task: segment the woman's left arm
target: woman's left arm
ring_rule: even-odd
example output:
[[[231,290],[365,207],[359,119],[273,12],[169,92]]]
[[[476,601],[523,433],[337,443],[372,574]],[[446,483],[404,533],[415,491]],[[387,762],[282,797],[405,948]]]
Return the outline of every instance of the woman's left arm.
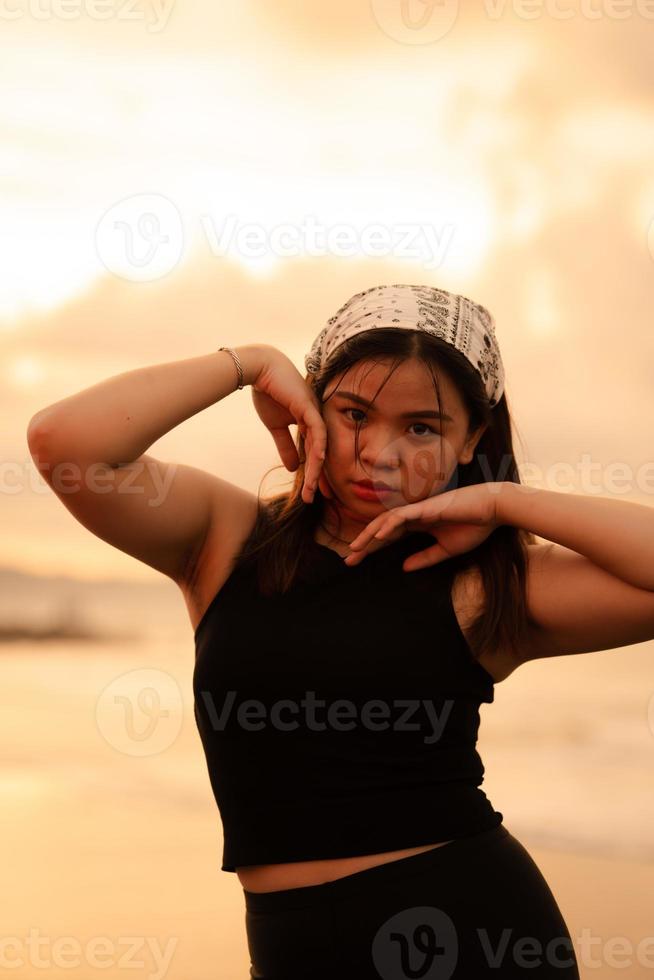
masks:
[[[630,585],[654,592],[654,508],[633,502],[535,488],[504,481],[497,496],[497,514],[499,523],[520,527],[584,556],[596,565]]]
[[[615,649],[654,639],[654,508],[630,502],[543,490],[507,483],[498,494],[497,512],[500,522],[525,528],[550,541],[528,546],[527,590],[529,634],[521,652],[520,661]]]
[[[377,515],[350,544],[352,554],[345,560],[348,566],[358,564],[369,550],[373,537],[391,539],[399,533],[415,529],[431,533],[436,543],[406,558],[402,567],[407,573],[437,564],[480,545],[499,525],[514,525],[549,540],[545,543],[527,544],[526,593],[529,632],[519,661],[617,648],[654,639],[654,509],[637,503],[545,490],[505,481],[476,484],[455,489]]]

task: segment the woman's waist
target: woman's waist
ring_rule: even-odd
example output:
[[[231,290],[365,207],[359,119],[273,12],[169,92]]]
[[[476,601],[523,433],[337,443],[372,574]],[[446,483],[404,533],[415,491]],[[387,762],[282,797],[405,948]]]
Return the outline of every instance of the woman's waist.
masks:
[[[452,842],[451,839],[418,846],[373,854],[358,855],[339,858],[244,866],[237,867],[236,872],[243,888],[250,892],[259,893],[317,885],[342,878],[366,869],[436,848]]]

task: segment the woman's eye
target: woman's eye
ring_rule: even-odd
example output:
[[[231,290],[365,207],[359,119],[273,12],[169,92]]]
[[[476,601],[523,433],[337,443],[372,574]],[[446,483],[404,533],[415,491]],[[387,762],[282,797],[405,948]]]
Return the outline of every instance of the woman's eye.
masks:
[[[427,430],[427,432],[417,433],[417,435],[422,436],[426,435],[427,433],[435,435],[439,434],[438,431],[425,423],[413,423],[411,427],[420,427]],[[346,408],[342,410],[343,415],[349,412],[358,412],[362,415],[366,415],[363,411],[355,408]],[[350,421],[356,421],[355,419]]]

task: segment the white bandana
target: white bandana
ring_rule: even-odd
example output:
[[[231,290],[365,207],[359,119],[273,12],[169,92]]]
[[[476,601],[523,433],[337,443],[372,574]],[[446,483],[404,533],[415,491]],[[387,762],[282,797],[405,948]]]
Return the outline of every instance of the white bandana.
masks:
[[[494,319],[486,308],[463,296],[433,287],[401,284],[376,286],[354,295],[332,316],[313,342],[310,352],[304,357],[307,373],[316,374],[340,345],[350,337],[360,332],[376,328],[390,327],[426,331],[444,340],[462,352],[482,377],[491,408],[497,404],[504,390],[504,373],[499,347],[496,340]]]

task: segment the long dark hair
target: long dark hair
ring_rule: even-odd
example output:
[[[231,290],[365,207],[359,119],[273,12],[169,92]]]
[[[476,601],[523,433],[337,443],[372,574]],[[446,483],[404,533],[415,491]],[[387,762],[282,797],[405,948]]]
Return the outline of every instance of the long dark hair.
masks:
[[[339,346],[319,373],[305,376],[321,405],[325,402],[323,394],[330,382],[362,360],[373,362],[392,360],[393,364],[377,392],[375,399],[399,364],[414,357],[425,364],[431,376],[439,409],[441,404],[438,368],[442,367],[457,386],[469,414],[469,434],[486,424],[470,464],[459,464],[449,485],[461,487],[489,481],[521,482],[513,449],[511,421],[505,392],[492,410],[480,375],[464,355],[450,344],[427,332],[392,328],[376,328],[351,337]],[[531,532],[502,524],[480,546],[451,559],[454,573],[476,566],[483,586],[484,606],[467,631],[468,642],[477,656],[483,652],[505,650],[518,651],[527,627],[526,588],[527,545],[537,541]],[[258,513],[253,529],[236,557],[234,568],[256,560],[258,587],[262,594],[284,593],[294,584],[322,514],[324,502],[318,488],[312,504],[306,504],[301,497],[306,457],[303,436],[298,428],[297,447],[300,464],[295,472],[292,490],[262,500],[258,493]],[[356,423],[355,454],[358,462],[360,423]]]

